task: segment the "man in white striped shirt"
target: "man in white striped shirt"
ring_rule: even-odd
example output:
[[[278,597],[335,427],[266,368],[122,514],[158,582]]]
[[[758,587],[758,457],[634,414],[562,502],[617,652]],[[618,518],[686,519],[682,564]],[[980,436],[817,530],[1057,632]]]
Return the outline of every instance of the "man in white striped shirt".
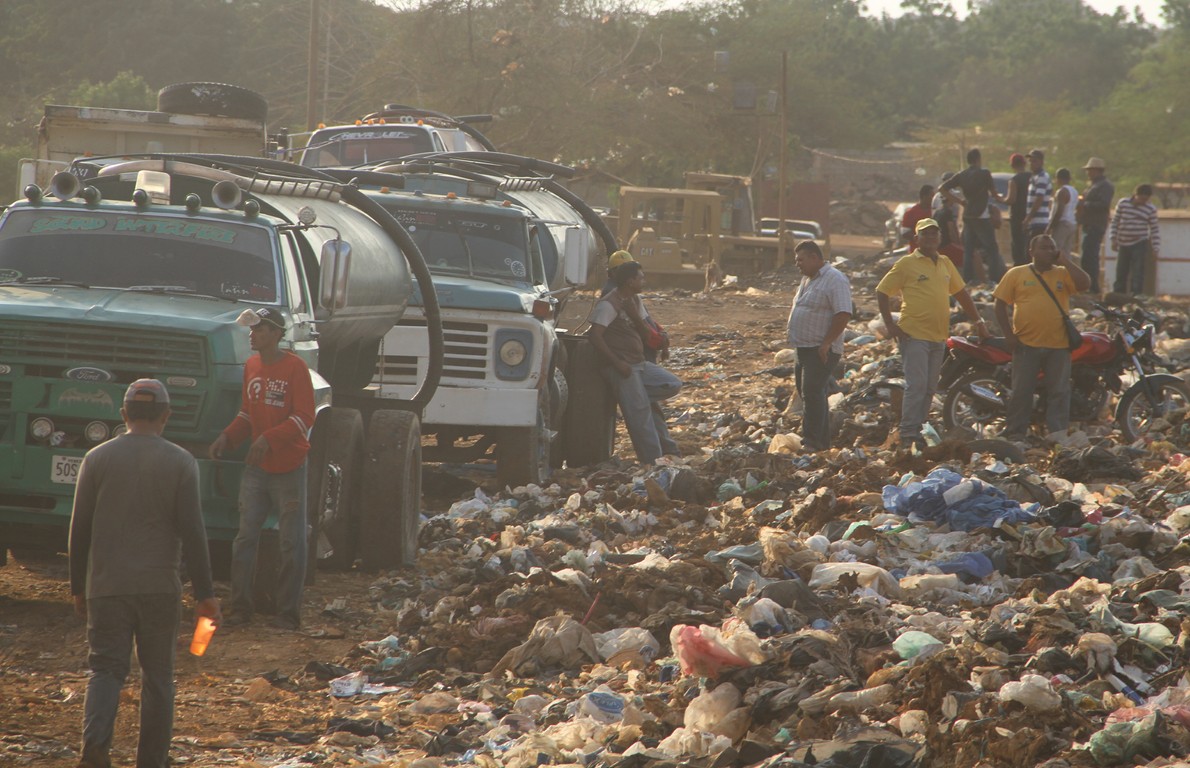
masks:
[[[1025,225],[1028,229],[1028,241],[1040,234],[1045,234],[1049,224],[1053,190],[1051,178],[1044,168],[1044,152],[1039,149],[1033,149],[1027,155],[1032,176],[1029,183],[1027,195],[1028,207],[1025,218]]]
[[[1111,224],[1110,236],[1112,249],[1117,252],[1117,269],[1113,290],[1118,293],[1127,293],[1138,294],[1143,291],[1146,261],[1150,250],[1155,261],[1159,256],[1160,240],[1156,207],[1149,202],[1154,189],[1148,184],[1142,184],[1136,187],[1133,195],[1118,202]]]
[[[849,280],[844,274],[826,262],[821,249],[815,241],[805,240],[795,246],[795,261],[803,276],[792,305],[788,321],[787,338],[789,345],[797,350],[796,383],[804,408],[802,434],[804,447],[817,452],[829,449],[831,434],[827,387],[830,376],[840,359],[843,349],[842,335],[852,315],[852,303]]]

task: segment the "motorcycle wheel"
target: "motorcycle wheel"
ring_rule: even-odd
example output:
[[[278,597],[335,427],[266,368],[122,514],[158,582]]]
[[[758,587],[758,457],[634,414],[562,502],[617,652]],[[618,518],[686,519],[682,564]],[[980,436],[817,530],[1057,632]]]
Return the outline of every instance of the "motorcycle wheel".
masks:
[[[1156,402],[1152,403],[1144,392],[1146,381],[1141,381],[1129,388],[1121,398],[1116,411],[1116,421],[1126,442],[1131,443],[1148,432],[1154,420],[1163,416],[1169,412],[1190,407],[1190,386],[1176,376],[1160,374],[1146,377],[1156,396]]]
[[[995,379],[990,372],[976,370],[964,375],[949,388],[943,406],[943,422],[947,431],[982,439],[998,436],[1005,428],[1006,407],[1010,390]],[[983,397],[977,397],[975,393],[980,393]]]

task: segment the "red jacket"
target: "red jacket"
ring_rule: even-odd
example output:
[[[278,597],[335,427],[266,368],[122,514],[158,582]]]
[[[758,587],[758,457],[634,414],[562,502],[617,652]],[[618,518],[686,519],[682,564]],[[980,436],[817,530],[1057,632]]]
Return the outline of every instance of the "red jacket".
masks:
[[[279,361],[271,365],[264,365],[259,355],[252,356],[245,365],[241,410],[224,432],[233,448],[250,436],[254,442],[261,434],[266,438],[269,448],[259,466],[266,472],[281,473],[292,471],[302,464],[309,450],[308,436],[315,418],[313,388],[310,373],[302,359],[289,351]]]

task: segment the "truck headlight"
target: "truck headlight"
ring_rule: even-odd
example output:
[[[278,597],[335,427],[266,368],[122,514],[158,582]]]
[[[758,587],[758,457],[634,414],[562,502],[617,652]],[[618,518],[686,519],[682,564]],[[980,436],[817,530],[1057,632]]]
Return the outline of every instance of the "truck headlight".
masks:
[[[108,425],[101,421],[93,421],[85,426],[84,434],[87,440],[92,443],[100,443],[107,439],[109,432]]]
[[[510,367],[517,367],[523,362],[527,354],[525,346],[520,340],[512,339],[504,342],[500,347],[499,354],[501,362]]]
[[[46,440],[54,433],[54,424],[49,418],[43,417],[37,417],[30,424],[30,433],[36,440]]]
[[[504,381],[521,381],[527,378],[534,361],[534,344],[536,343],[534,333],[527,328],[500,328],[495,331],[493,342],[495,352],[494,371],[497,378]]]

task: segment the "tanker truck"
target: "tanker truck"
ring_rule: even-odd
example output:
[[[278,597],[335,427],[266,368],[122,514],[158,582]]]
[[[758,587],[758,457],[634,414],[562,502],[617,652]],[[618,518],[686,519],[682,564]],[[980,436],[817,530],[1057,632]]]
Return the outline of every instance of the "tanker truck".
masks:
[[[0,548],[64,547],[78,467],[86,450],[122,432],[119,408],[127,383],[142,377],[160,378],[170,390],[173,415],[164,434],[198,459],[203,513],[213,548],[228,545],[238,529],[236,501],[243,460],[210,460],[206,448],[239,411],[243,365],[250,354],[247,335],[233,321],[243,309],[265,306],[279,310],[289,326],[283,344],[307,361],[315,391],[317,416],[310,436],[309,483],[310,539],[323,563],[349,568],[358,556],[371,569],[411,564],[416,556],[421,474],[420,410],[432,397],[441,368],[441,327],[429,275],[416,245],[389,214],[360,191],[308,168],[246,156],[160,155],[79,160],[43,190],[32,184],[0,217]],[[383,338],[403,315],[412,292],[418,279],[429,329],[429,365],[419,391],[406,398],[381,397],[371,385]]]
[[[571,168],[546,161],[493,152],[437,153],[375,168],[326,172],[344,179],[350,177],[402,223],[426,255],[441,305],[446,346],[442,382],[424,412],[428,458],[440,461],[465,461],[487,456],[495,459],[499,480],[509,485],[544,482],[554,467],[597,464],[612,456],[615,432],[615,401],[600,372],[604,366],[583,333],[593,293],[576,294],[581,287],[602,285],[607,255],[615,249],[615,239],[595,212],[551,177],[574,173]],[[409,311],[386,335],[373,384],[383,396],[408,397],[429,361],[421,293],[415,291]]]

